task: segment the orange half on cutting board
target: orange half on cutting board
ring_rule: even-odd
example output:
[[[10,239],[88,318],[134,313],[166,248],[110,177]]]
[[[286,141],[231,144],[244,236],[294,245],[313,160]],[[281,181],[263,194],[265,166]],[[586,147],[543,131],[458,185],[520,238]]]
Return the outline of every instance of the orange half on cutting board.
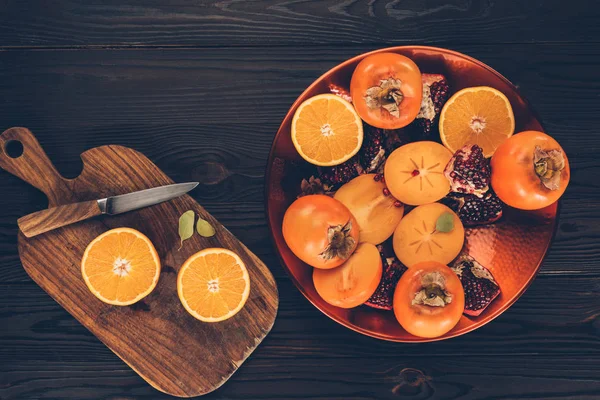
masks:
[[[89,244],[84,253],[81,265],[81,270],[83,278],[90,291],[99,299],[108,304],[125,306],[133,304],[150,294],[157,284],[160,273],[160,260],[156,250],[150,240],[140,232],[129,228],[116,228],[108,231],[100,235]]]
[[[244,263],[237,254],[229,250],[221,248],[207,248],[193,255],[185,262],[178,273],[177,284],[178,295],[185,309],[194,317],[205,322],[218,322],[231,318],[241,310],[247,301],[250,290],[250,278]]]

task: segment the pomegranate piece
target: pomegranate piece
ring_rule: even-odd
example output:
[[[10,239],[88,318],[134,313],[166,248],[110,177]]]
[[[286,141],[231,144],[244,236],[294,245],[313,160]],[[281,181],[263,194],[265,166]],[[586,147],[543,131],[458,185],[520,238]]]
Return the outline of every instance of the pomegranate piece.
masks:
[[[334,94],[351,103],[352,103],[352,99],[349,91],[346,89],[340,86],[333,84],[329,84],[329,91],[333,94]]]
[[[458,275],[464,289],[465,295],[465,307],[464,314],[471,316],[479,316],[500,293],[500,288],[489,270],[483,266],[473,258],[465,255],[457,259],[450,268]]]
[[[364,138],[362,146],[359,152],[359,156],[362,167],[368,173],[376,171],[382,165],[386,158],[386,151],[384,147],[385,138],[383,130],[364,124]]]
[[[364,304],[370,307],[385,310],[393,310],[393,297],[396,286],[401,276],[407,271],[407,267],[402,264],[393,256],[387,257],[381,246],[378,246],[382,260],[383,268],[383,272],[381,280],[375,292]]]
[[[410,138],[407,134],[405,130],[401,129],[393,130],[380,129],[364,124],[364,140],[359,155],[361,164],[365,172],[369,173],[373,172],[378,173],[383,173],[383,166],[389,154],[399,147],[410,142]]]
[[[442,203],[452,209],[458,216],[462,223],[466,226],[482,225],[492,223],[500,219],[503,213],[503,204],[497,196],[491,191],[480,198],[474,195],[469,195],[457,193],[451,193],[441,200]]]
[[[383,130],[384,136],[384,147],[388,155],[390,154],[395,150],[403,145],[411,142],[411,137],[405,129],[398,129],[394,130]]]
[[[459,149],[450,160],[445,169],[444,174],[450,183],[452,192],[468,194],[473,194],[479,197],[483,197],[488,190],[491,177],[491,169],[489,160],[484,157],[482,148],[475,144],[470,145],[466,145]]]
[[[436,130],[439,120],[439,116],[444,105],[449,97],[449,86],[445,77],[440,74],[426,74],[422,74],[423,92],[423,96],[420,111],[415,120],[411,125],[411,132],[416,140],[432,140],[432,131]]]
[[[360,163],[357,155],[347,161],[339,165],[331,167],[319,167],[319,178],[322,184],[329,185],[330,189],[336,189],[340,186],[348,182],[357,176],[365,172]]]

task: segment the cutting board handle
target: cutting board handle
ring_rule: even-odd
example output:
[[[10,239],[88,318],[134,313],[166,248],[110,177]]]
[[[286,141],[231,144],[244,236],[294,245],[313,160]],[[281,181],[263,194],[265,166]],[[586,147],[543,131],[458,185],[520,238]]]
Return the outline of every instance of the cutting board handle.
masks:
[[[0,167],[27,182],[41,191],[48,197],[49,201],[50,207],[59,205],[67,200],[65,194],[70,192],[68,185],[68,181],[60,175],[48,157],[31,131],[26,128],[18,127],[14,127],[6,130],[0,136]],[[13,142],[20,142],[23,148],[22,154],[13,158],[7,151],[7,147],[15,143]]]

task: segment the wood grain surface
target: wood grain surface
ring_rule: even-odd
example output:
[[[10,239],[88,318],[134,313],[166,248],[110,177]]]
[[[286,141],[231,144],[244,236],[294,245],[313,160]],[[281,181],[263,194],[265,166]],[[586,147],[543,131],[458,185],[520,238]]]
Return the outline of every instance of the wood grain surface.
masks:
[[[270,331],[277,313],[278,297],[275,281],[266,266],[225,228],[192,199],[185,195],[172,200],[124,214],[79,222],[31,238],[20,233],[18,243],[20,259],[28,275],[68,312],[87,328],[151,385],[162,392],[181,397],[193,397],[211,392],[227,381]],[[0,135],[0,144],[13,139],[23,144],[24,150],[22,157],[11,158],[0,149],[0,166],[50,195],[49,206],[62,213],[64,208],[73,207],[72,201],[81,202],[84,212],[86,203],[97,206],[93,200],[174,183],[142,154],[126,147],[112,145],[90,149],[81,155],[84,165],[82,173],[76,178],[67,180],[57,175],[55,180],[61,184],[43,186],[47,176],[56,172],[31,132],[24,128],[11,128]],[[81,276],[81,260],[88,244],[103,232],[123,226],[137,229],[150,239],[158,251],[162,268],[158,284],[151,294],[130,307],[117,307],[100,302],[87,288]],[[243,309],[229,320],[212,324],[200,322],[183,309],[176,292],[176,276],[181,265],[195,252],[210,247],[224,247],[238,254],[247,267],[251,283],[250,295]],[[177,230],[179,217],[189,209],[212,224],[217,233],[208,239],[195,234],[181,245]],[[20,169],[25,165],[36,165],[38,170],[28,168]]]
[[[100,2],[45,0],[15,1],[5,2],[0,34],[6,46],[72,46],[83,45],[112,46],[116,45],[135,46],[231,46],[251,44],[285,45],[366,43],[398,45],[425,42],[440,45],[459,41],[488,44],[532,41],[539,42],[554,41],[565,43],[597,40],[600,30],[597,22],[600,12],[587,0],[570,0],[567,5],[559,0],[507,1],[469,0],[433,1],[409,0],[374,0],[370,1],[346,0],[303,1],[271,0],[252,1],[240,0],[171,1],[151,0],[140,2],[109,0]]]
[[[227,383],[205,399],[417,399],[504,400],[513,399],[594,400],[600,398],[600,208],[599,109],[600,31],[598,6],[587,0],[490,1],[486,0],[378,1],[143,1],[68,1],[10,0],[0,3],[0,131],[11,126],[31,127],[61,174],[72,179],[82,171],[81,152],[110,142],[140,150],[173,180],[202,182],[191,196],[261,258],[271,270],[280,289],[280,312],[270,335]],[[407,44],[435,45],[458,50],[485,62],[514,82],[537,110],[547,131],[558,139],[570,157],[573,178],[562,203],[558,233],[537,279],[518,302],[496,320],[471,334],[445,342],[416,345],[386,343],[364,338],[335,324],[309,304],[290,282],[272,248],[264,214],[263,173],[272,139],[293,100],[320,74],[351,56],[381,47]],[[0,399],[147,399],[166,398],[153,389],[31,281],[20,264],[17,251],[17,218],[47,207],[45,195],[10,174],[0,172]]]

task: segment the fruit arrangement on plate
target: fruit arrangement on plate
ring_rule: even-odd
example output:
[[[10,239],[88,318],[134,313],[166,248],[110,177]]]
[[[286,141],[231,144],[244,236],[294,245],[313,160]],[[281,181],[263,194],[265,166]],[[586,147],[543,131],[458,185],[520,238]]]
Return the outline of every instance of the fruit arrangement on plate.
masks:
[[[568,157],[559,144],[544,132],[528,106],[506,79],[478,61],[447,50],[419,47],[405,47],[374,52],[354,58],[328,72],[310,87],[292,107],[274,142],[268,174],[267,198],[271,228],[279,251],[297,286],[317,307],[346,326],[371,336],[400,341],[421,341],[455,336],[477,328],[509,307],[533,279],[552,237],[559,198],[565,192],[570,176]]]

